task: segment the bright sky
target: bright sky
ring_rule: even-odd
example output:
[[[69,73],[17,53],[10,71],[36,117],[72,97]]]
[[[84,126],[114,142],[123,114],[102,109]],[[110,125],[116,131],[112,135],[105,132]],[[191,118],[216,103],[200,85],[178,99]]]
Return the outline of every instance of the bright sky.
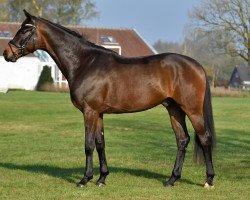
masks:
[[[184,32],[184,28],[188,21],[188,11],[192,9],[193,6],[199,4],[200,0],[95,0],[97,8],[100,13],[100,18],[88,22],[84,25],[101,27],[118,28],[135,28],[140,34],[148,43],[152,45],[159,39],[166,41],[174,41],[179,42],[183,40]]]

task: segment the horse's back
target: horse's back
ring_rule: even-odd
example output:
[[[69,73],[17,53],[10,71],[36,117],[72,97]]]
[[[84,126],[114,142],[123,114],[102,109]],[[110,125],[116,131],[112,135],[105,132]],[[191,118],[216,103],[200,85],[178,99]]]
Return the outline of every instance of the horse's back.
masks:
[[[205,72],[201,65],[195,60],[189,57],[183,55],[171,53],[164,53],[151,56],[144,57],[131,59],[131,62],[127,61],[124,65],[124,60],[119,62],[115,64],[118,72],[119,80],[122,80],[125,75],[125,80],[120,82],[126,83],[126,88],[130,84],[134,89],[147,86],[149,88],[153,88],[161,93],[164,98],[170,97],[175,98],[180,95],[182,96],[186,93],[192,94],[192,91],[201,89],[205,87],[206,79]]]
[[[133,112],[148,109],[164,102],[168,98],[173,98],[177,103],[185,105],[187,100],[188,101],[195,97],[202,99],[202,91],[205,86],[205,74],[200,64],[191,58],[177,54],[166,53],[157,55],[139,58],[124,59],[122,58],[116,59],[114,63],[106,77],[107,79],[108,93],[106,96],[106,102],[117,107],[122,106],[122,111]]]

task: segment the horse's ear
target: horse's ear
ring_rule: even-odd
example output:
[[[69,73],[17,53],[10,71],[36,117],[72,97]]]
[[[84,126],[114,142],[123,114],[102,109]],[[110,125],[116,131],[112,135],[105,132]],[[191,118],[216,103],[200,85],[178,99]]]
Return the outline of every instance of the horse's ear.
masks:
[[[25,15],[28,19],[31,19],[33,16],[24,9],[23,11]]]

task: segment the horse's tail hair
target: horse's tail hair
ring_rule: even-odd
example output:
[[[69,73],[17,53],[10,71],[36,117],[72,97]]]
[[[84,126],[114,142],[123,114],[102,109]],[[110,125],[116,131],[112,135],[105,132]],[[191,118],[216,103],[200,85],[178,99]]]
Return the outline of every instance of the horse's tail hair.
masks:
[[[211,101],[211,97],[210,86],[208,81],[206,77],[206,87],[204,99],[203,104],[203,113],[204,123],[205,133],[210,141],[212,150],[214,149],[216,142],[216,138],[214,124],[213,114]],[[194,162],[199,163],[199,164],[204,163],[204,156],[201,144],[197,134],[195,134],[194,156]]]

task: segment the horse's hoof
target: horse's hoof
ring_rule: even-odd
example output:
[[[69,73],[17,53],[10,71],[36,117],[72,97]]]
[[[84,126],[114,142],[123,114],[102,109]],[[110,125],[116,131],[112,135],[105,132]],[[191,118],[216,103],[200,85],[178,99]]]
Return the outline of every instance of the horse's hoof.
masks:
[[[165,187],[168,188],[173,188],[173,185],[169,184],[166,184]]]
[[[86,187],[88,181],[84,180],[84,181],[81,180],[77,185],[77,187],[83,188],[81,187]]]
[[[163,185],[168,188],[172,188],[174,185],[170,183],[167,182]]]
[[[88,182],[92,179],[93,179],[93,176],[87,177],[86,175],[77,185],[77,187],[82,187],[86,186]]]
[[[205,189],[213,189],[215,187],[212,185],[210,185],[206,182],[204,186]]]
[[[105,183],[98,182],[95,184],[99,187],[102,187],[106,185]]]
[[[81,188],[87,185],[85,184],[79,183],[78,182],[77,187]]]

